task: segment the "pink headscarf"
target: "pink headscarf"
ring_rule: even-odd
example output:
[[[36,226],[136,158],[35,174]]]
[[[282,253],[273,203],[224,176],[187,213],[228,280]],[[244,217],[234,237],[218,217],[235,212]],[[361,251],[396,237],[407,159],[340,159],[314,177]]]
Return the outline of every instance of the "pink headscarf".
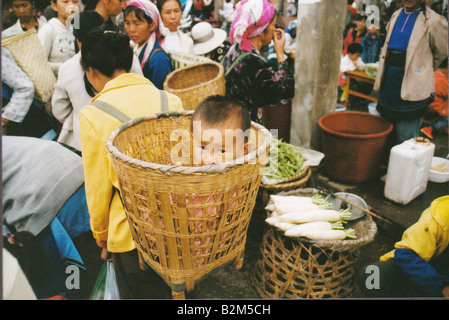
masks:
[[[230,39],[231,43],[238,43],[241,50],[250,52],[253,48],[249,39],[258,35],[269,25],[275,13],[275,8],[268,0],[241,0],[236,6],[235,13],[235,17],[230,30]]]
[[[151,34],[141,62],[142,69],[154,46],[155,41],[161,37],[161,17],[159,11],[154,3],[149,0],[132,0],[126,7],[134,6],[143,10],[146,15],[152,20],[155,25],[155,31]]]

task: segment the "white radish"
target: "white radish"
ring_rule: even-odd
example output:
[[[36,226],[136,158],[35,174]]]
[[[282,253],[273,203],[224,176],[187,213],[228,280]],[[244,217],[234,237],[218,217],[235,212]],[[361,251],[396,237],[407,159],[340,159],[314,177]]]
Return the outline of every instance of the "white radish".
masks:
[[[354,230],[355,229],[339,230],[330,230],[318,229],[315,229],[311,230],[306,230],[302,232],[301,236],[313,240],[343,240],[347,238],[347,237],[350,238],[355,239],[356,237]]]
[[[294,211],[297,212],[305,212],[314,210],[318,210],[321,208],[317,205],[312,203],[313,204],[299,204],[291,203],[285,202],[287,203],[279,203],[275,205],[275,210],[279,215]]]
[[[280,217],[280,219],[286,222],[295,223],[301,223],[315,221],[336,221],[341,219],[340,213],[334,210],[320,209],[317,210],[307,211],[306,212],[294,211],[283,214]]]
[[[293,227],[297,226],[298,225],[286,222],[280,220],[276,217],[270,217],[265,220],[268,224],[269,224],[285,232],[287,230]]]
[[[313,199],[311,197],[291,196],[271,195],[270,194],[270,198],[275,204],[280,203],[285,203],[285,202],[301,204],[311,204],[313,203]]]
[[[298,237],[302,236],[303,233],[308,230],[332,230],[332,223],[327,221],[312,221],[314,222],[309,222],[300,224],[296,224],[292,227],[286,230],[285,232],[285,236],[292,237]]]

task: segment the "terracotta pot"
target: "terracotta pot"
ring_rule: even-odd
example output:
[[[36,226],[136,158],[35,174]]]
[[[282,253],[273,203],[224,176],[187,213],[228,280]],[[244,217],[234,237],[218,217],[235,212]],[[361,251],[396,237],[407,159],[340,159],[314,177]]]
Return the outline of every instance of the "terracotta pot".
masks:
[[[343,111],[326,114],[320,118],[318,122],[322,135],[322,151],[325,155],[323,162],[326,173],[332,178],[341,182],[360,183],[368,181],[376,177],[379,173],[380,162],[384,153],[388,135],[393,130],[393,125],[382,117],[365,112],[349,111]]]

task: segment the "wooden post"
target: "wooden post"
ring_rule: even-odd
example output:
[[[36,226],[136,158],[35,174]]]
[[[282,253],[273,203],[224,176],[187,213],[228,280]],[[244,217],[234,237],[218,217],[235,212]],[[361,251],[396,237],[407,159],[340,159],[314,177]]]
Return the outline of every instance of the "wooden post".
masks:
[[[295,69],[295,94],[292,104],[291,137],[291,143],[309,148],[310,147],[316,150],[320,149],[320,143],[318,123],[319,117],[327,113],[335,111],[337,96],[339,69],[343,42],[342,33],[344,28],[347,0],[298,0],[297,27]]]

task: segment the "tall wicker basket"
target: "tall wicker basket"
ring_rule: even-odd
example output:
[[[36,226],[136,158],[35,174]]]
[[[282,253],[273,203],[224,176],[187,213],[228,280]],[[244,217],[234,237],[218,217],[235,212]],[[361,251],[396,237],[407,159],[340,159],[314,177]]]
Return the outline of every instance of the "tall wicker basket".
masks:
[[[282,298],[337,298],[356,297],[358,290],[355,276],[357,273],[360,248],[373,240],[377,230],[377,226],[368,214],[361,219],[347,223],[356,231],[357,239],[328,241],[320,240],[309,240],[305,238],[293,238],[287,237],[279,230],[267,224],[260,250],[260,255],[254,266],[254,271],[251,275],[252,281],[260,297],[273,299]],[[312,188],[305,188],[278,193],[281,195],[289,195],[312,196],[319,191]]]
[[[213,95],[225,95],[226,91],[225,85],[224,70],[222,65],[213,61],[196,64],[175,70],[168,75],[164,83],[164,90],[172,93],[176,95],[182,100],[184,109],[189,110],[193,110],[197,107],[198,103],[202,101],[206,98]]]
[[[203,277],[220,267],[231,264],[238,268],[242,265],[248,225],[250,220],[261,178],[262,169],[266,163],[271,137],[270,133],[263,127],[253,123],[249,141],[255,146],[253,151],[243,157],[221,165],[191,166],[191,146],[190,135],[191,111],[183,111],[151,115],[133,120],[122,125],[112,133],[106,144],[119,181],[121,196],[131,229],[141,260],[141,268],[152,267],[165,281],[171,287],[173,298],[185,298],[185,293],[190,292]]]

